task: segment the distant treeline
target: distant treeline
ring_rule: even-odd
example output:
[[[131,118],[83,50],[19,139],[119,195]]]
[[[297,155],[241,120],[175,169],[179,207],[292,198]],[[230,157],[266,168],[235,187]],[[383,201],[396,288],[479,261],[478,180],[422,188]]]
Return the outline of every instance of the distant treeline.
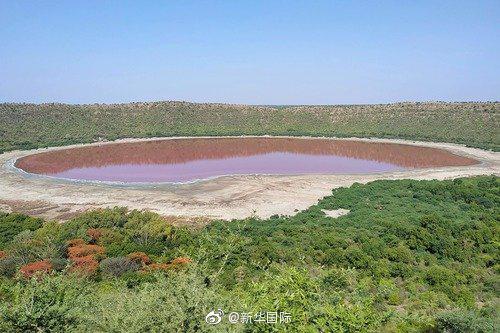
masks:
[[[145,138],[150,137],[219,135],[302,135],[318,136],[397,138],[458,143],[497,151],[500,147],[500,135],[499,124],[500,102],[428,103],[405,103],[366,105],[296,106],[258,106],[219,104],[200,104],[184,102],[150,102],[146,103],[73,105],[63,104],[20,104],[8,103],[0,104],[0,152],[4,151],[91,142],[129,137]]]

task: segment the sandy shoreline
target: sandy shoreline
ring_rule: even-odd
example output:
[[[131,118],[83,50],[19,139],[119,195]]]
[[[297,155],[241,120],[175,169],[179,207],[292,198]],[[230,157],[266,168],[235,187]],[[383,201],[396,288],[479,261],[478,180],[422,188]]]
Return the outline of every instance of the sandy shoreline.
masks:
[[[148,209],[166,216],[203,217],[227,219],[242,218],[254,215],[265,218],[275,214],[291,215],[316,203],[318,199],[330,194],[332,189],[343,186],[349,186],[355,182],[364,183],[379,179],[449,179],[467,176],[496,174],[500,176],[500,153],[497,153],[455,144],[386,139],[328,138],[334,140],[353,140],[405,144],[444,149],[456,154],[480,160],[481,164],[470,166],[411,170],[376,174],[338,175],[311,175],[289,176],[264,175],[224,176],[208,180],[183,184],[175,184],[118,186],[106,184],[67,181],[25,173],[13,167],[13,163],[16,159],[34,153],[76,147],[128,142],[177,139],[190,137],[177,137],[173,138],[123,139],[111,142],[86,144],[22,151],[12,151],[0,155],[0,210],[9,211],[18,211],[47,218],[64,220],[81,211],[94,208],[120,206],[126,206],[132,209]],[[326,139],[305,137],[309,139]]]

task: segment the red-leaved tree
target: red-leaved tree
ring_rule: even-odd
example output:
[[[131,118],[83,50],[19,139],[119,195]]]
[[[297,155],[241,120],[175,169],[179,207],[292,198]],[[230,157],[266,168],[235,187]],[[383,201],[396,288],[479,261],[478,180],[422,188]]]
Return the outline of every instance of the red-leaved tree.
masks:
[[[35,275],[42,274],[50,273],[53,269],[52,263],[48,260],[44,260],[40,261],[29,263],[25,265],[20,268],[20,273],[26,278],[30,278]]]

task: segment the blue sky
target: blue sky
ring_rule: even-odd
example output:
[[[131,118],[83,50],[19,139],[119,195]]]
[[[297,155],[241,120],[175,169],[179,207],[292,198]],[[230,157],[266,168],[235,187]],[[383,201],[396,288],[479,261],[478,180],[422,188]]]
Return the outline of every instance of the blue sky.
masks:
[[[129,1],[20,1],[0,0],[0,102],[51,102],[88,103],[171,100],[257,104],[339,104],[439,100],[454,101],[477,100],[500,100],[500,1]]]

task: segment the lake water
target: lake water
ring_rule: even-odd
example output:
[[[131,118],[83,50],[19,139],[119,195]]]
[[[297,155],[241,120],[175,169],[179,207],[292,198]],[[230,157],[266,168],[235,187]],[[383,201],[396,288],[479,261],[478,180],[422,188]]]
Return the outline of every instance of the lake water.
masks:
[[[68,179],[135,183],[148,182],[186,182],[226,175],[268,174],[278,175],[331,174],[353,174],[386,172],[418,168],[472,165],[478,162],[440,149],[407,145],[340,140],[290,138],[198,138],[194,139],[176,139],[104,144],[95,146],[58,150],[30,155],[16,161],[16,167],[32,173]]]

